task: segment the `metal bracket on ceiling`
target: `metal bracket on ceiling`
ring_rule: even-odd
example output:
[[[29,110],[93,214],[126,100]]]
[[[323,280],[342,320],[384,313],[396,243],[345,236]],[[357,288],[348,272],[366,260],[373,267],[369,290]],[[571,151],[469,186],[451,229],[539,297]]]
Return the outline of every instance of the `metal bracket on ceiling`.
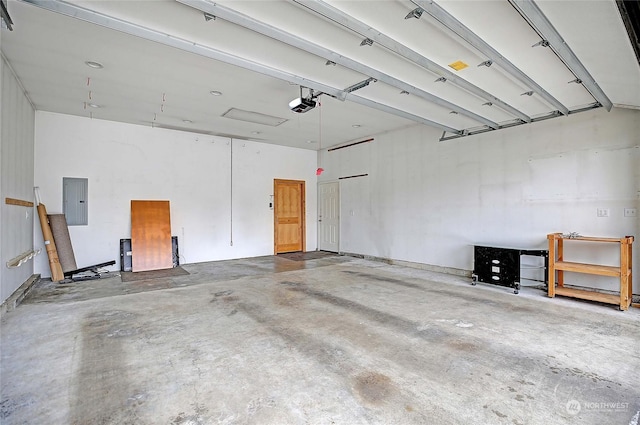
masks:
[[[491,106],[494,104],[491,102],[485,102],[487,103],[483,103],[482,106]]]
[[[313,88],[303,87],[301,84],[300,89],[300,98],[303,99],[310,100],[314,100],[318,97],[324,93],[320,92],[317,94],[315,94]],[[303,88],[305,88],[309,90],[309,92],[307,96],[303,96]]]
[[[490,59],[489,59],[477,65],[477,67],[485,66],[486,67],[490,67],[493,63],[494,62]]]
[[[327,60],[325,64],[327,66],[335,66],[336,64],[336,63],[330,60]]]
[[[212,14],[205,12],[204,13],[204,18],[207,22],[212,20],[216,20],[216,16]]]
[[[360,44],[360,46],[372,46],[374,42],[373,41],[373,40],[369,38],[365,38]]]
[[[343,90],[344,92],[349,93],[356,91],[367,86],[372,82],[377,82],[377,80],[371,77],[367,79],[348,87]]]
[[[531,96],[535,93],[532,91],[528,91],[520,94],[522,95],[520,96]]]
[[[416,8],[414,9],[406,15],[404,19],[412,19],[410,18],[420,19],[424,11],[422,8]]]
[[[530,47],[536,47],[540,46],[545,47],[549,47],[550,44],[549,41],[543,39],[537,43],[534,44]]]
[[[580,78],[576,78],[576,79],[569,81],[568,84],[573,83],[582,84],[582,80]]]
[[[445,77],[440,77],[433,82],[446,82],[447,80],[447,78]]]

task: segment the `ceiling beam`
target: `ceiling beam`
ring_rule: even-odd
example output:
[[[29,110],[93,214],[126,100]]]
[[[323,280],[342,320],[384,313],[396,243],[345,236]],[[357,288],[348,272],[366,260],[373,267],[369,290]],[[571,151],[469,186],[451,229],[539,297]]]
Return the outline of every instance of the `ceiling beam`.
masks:
[[[563,62],[595,99],[609,112],[613,106],[611,101],[559,33],[540,9],[532,0],[508,0],[511,4],[541,37]]]
[[[394,39],[321,0],[293,0],[293,1],[358,34],[371,40],[393,52],[439,76],[444,76],[447,81],[471,93],[479,98],[490,102],[494,105],[501,108],[508,113],[526,122],[530,122],[532,118],[517,109],[457,75],[420,54]]]
[[[147,40],[195,54],[291,83],[300,85],[323,93],[344,101],[349,93],[341,89],[336,88],[271,67],[258,63],[206,46],[151,29],[59,0],[22,0],[23,2],[57,13]],[[352,95],[348,97],[353,102],[423,124],[429,125],[457,135],[460,131],[451,127],[393,108]]]
[[[349,94],[347,99],[355,103],[385,112],[420,123],[441,129],[446,132],[452,133],[456,135],[462,134],[462,131],[441,124],[396,108],[359,96],[351,94]]]
[[[490,59],[494,64],[498,65],[515,78],[531,89],[551,105],[556,108],[564,115],[568,115],[570,110],[527,75],[467,27],[438,5],[431,0],[411,0],[412,3],[419,7],[465,41]]]
[[[398,79],[368,66],[277,28],[236,11],[206,0],[176,0],[188,6],[230,22],[312,54],[330,61],[397,88],[408,92],[447,109],[466,116],[476,121],[495,129],[499,128],[498,124],[486,118]]]

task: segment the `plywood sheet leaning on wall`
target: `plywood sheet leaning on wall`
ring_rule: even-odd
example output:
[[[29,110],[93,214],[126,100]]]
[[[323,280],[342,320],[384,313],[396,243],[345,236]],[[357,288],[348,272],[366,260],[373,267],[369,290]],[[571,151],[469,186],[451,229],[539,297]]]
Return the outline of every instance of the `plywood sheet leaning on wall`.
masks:
[[[170,201],[131,200],[131,229],[132,268],[133,272],[173,268],[171,232],[170,213]]]
[[[41,203],[38,203],[37,209],[42,230],[44,242],[48,256],[51,273],[51,278],[54,283],[64,279],[64,274],[58,256],[57,250],[51,229],[49,223],[45,205]]]
[[[78,269],[76,262],[65,216],[64,214],[49,214],[48,216],[51,229],[55,243],[59,259],[63,271],[64,273]]]

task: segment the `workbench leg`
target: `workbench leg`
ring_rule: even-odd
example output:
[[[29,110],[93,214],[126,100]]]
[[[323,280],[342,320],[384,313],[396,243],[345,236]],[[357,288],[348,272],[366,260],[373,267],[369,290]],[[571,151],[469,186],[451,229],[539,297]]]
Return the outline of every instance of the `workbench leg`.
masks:
[[[629,249],[629,245],[625,239],[620,245],[620,310],[624,311],[628,309],[629,303]]]
[[[628,247],[627,253],[628,257],[628,271],[629,269],[628,278],[628,304],[630,305],[632,304],[633,296],[633,288],[632,267],[632,263],[633,259],[632,252],[632,246],[633,240],[630,240]]]
[[[564,260],[563,255],[563,244],[564,240],[560,238],[557,241],[557,261],[562,261]],[[557,284],[560,288],[564,286],[564,271],[560,270],[557,273]],[[555,262],[556,260],[554,260],[554,270],[555,268]],[[555,290],[554,288],[554,292],[555,294]]]

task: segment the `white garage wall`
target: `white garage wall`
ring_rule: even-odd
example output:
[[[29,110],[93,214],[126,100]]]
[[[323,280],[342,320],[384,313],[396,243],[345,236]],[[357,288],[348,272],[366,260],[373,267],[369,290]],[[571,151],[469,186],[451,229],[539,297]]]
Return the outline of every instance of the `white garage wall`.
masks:
[[[554,232],[577,232],[583,235],[609,237],[640,236],[638,218],[623,217],[623,208],[639,208],[640,182],[640,111],[615,109],[608,113],[602,109],[446,142],[437,142],[441,132],[422,126],[376,136],[373,142],[321,154],[320,160],[324,170],[321,181],[335,180],[340,177],[368,173],[367,177],[340,180],[341,198],[341,251],[470,271],[473,267],[473,244],[480,243],[531,248],[546,248],[546,234]],[[566,248],[565,259],[610,264],[618,262],[619,252],[613,245],[603,247],[574,243],[574,247]],[[604,289],[616,289],[616,279],[585,275],[567,276],[567,282]],[[610,217],[597,217],[596,210],[609,209]],[[637,270],[640,249],[635,249],[634,265]],[[636,278],[635,293],[640,293],[640,286]]]
[[[28,261],[18,268],[7,268],[5,263],[33,248],[33,226],[35,209],[5,204],[5,197],[29,201],[33,201],[33,178],[34,126],[35,112],[11,70],[1,57],[0,62],[0,89],[1,95],[0,110],[1,121],[0,142],[0,189],[2,201],[0,207],[0,283],[0,303],[4,302],[16,289],[31,277],[34,269],[33,262]],[[45,249],[38,257],[46,257]]]
[[[268,208],[275,178],[305,180],[307,191],[307,251],[316,249],[316,153],[312,151],[231,139],[38,111],[36,115],[35,156],[35,185],[39,186],[42,199],[49,213],[62,213],[62,177],[89,178],[89,226],[69,226],[70,234],[78,268],[116,259],[115,271],[119,269],[119,239],[131,237],[130,204],[131,199],[169,200],[171,204],[172,235],[178,236],[181,264],[273,254],[273,211]],[[37,272],[49,278],[50,272],[46,258],[39,258],[35,265]],[[231,241],[231,168],[233,168],[233,247]],[[41,229],[35,223],[35,247],[43,247]],[[233,144],[233,167],[231,167],[231,144]]]

